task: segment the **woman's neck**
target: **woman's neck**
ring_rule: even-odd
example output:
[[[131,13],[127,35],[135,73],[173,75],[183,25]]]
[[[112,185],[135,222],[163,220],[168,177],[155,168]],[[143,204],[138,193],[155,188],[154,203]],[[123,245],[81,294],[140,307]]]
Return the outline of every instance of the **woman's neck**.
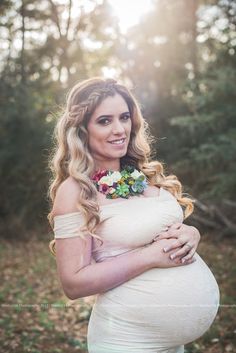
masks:
[[[107,162],[108,163],[99,163],[95,164],[95,171],[101,170],[105,170],[120,171],[120,162],[119,164],[117,163],[113,163],[115,162],[111,163]]]

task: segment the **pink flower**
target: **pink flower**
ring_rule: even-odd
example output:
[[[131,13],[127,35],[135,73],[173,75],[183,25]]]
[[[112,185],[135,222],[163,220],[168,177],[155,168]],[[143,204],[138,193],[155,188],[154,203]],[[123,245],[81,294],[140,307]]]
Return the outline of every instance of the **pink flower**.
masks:
[[[108,194],[109,193],[109,189],[110,187],[109,186],[105,184],[101,184],[100,186],[99,184],[99,191],[105,194]]]

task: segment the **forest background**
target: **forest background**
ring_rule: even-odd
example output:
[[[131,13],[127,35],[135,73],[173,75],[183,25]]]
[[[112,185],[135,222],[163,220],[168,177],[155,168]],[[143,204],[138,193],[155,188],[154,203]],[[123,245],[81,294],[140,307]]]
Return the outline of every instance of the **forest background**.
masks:
[[[94,76],[112,77],[130,86],[141,104],[143,115],[149,123],[151,132],[156,138],[154,146],[157,159],[164,163],[166,171],[177,175],[183,184],[184,190],[196,199],[196,212],[187,220],[198,227],[202,234],[210,234],[210,241],[233,245],[236,228],[235,206],[236,184],[236,33],[236,2],[231,0],[150,0],[136,23],[123,29],[114,7],[115,0],[86,0],[82,1],[62,0],[1,0],[0,5],[0,173],[1,201],[0,206],[2,249],[7,255],[13,251],[8,242],[22,244],[33,239],[49,242],[53,235],[47,220],[50,204],[47,193],[51,173],[48,167],[48,161],[53,145],[52,134],[60,109],[64,104],[67,91],[78,81]],[[138,2],[127,0],[122,15],[128,17]],[[221,347],[230,346],[231,339]],[[232,255],[227,246],[225,251]],[[231,265],[230,270],[236,269]]]
[[[236,5],[234,1],[153,0],[149,11],[144,12],[136,25],[122,31],[110,1],[40,1],[7,1],[1,1],[0,40],[1,51],[0,72],[0,117],[0,172],[1,196],[0,215],[2,220],[1,231],[8,237],[30,237],[32,232],[48,229],[47,215],[49,208],[47,192],[50,175],[48,167],[48,158],[53,145],[52,136],[59,108],[65,103],[66,92],[78,81],[93,76],[113,77],[131,86],[142,106],[143,113],[150,125],[152,134],[156,137],[156,158],[165,164],[167,172],[176,174],[184,185],[184,190],[200,201],[195,221],[204,227],[217,228],[222,235],[235,232],[236,227],[232,217],[235,212],[236,178],[236,128],[235,123],[236,83]]]

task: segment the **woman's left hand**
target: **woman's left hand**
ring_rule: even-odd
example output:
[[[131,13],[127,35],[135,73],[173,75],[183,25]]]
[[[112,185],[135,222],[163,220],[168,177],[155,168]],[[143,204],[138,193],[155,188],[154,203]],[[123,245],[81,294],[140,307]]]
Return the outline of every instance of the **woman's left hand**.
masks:
[[[180,248],[176,251],[171,253],[170,258],[178,262],[184,262],[187,260],[191,259],[194,255],[199,243],[200,239],[200,234],[197,228],[181,223],[175,223],[169,227],[167,231],[161,233],[154,239],[157,241],[161,239],[176,238],[170,246],[163,248],[163,251],[167,253],[175,249]]]

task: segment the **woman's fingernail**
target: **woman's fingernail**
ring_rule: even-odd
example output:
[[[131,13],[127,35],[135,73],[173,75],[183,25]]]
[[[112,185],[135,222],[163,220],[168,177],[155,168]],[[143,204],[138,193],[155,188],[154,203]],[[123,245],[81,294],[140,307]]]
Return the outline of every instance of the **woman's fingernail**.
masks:
[[[183,258],[181,261],[183,263],[187,260]]]
[[[172,260],[175,258],[175,254],[171,254],[170,257]]]
[[[169,251],[168,250],[168,247],[164,247],[163,250],[165,252]]]

